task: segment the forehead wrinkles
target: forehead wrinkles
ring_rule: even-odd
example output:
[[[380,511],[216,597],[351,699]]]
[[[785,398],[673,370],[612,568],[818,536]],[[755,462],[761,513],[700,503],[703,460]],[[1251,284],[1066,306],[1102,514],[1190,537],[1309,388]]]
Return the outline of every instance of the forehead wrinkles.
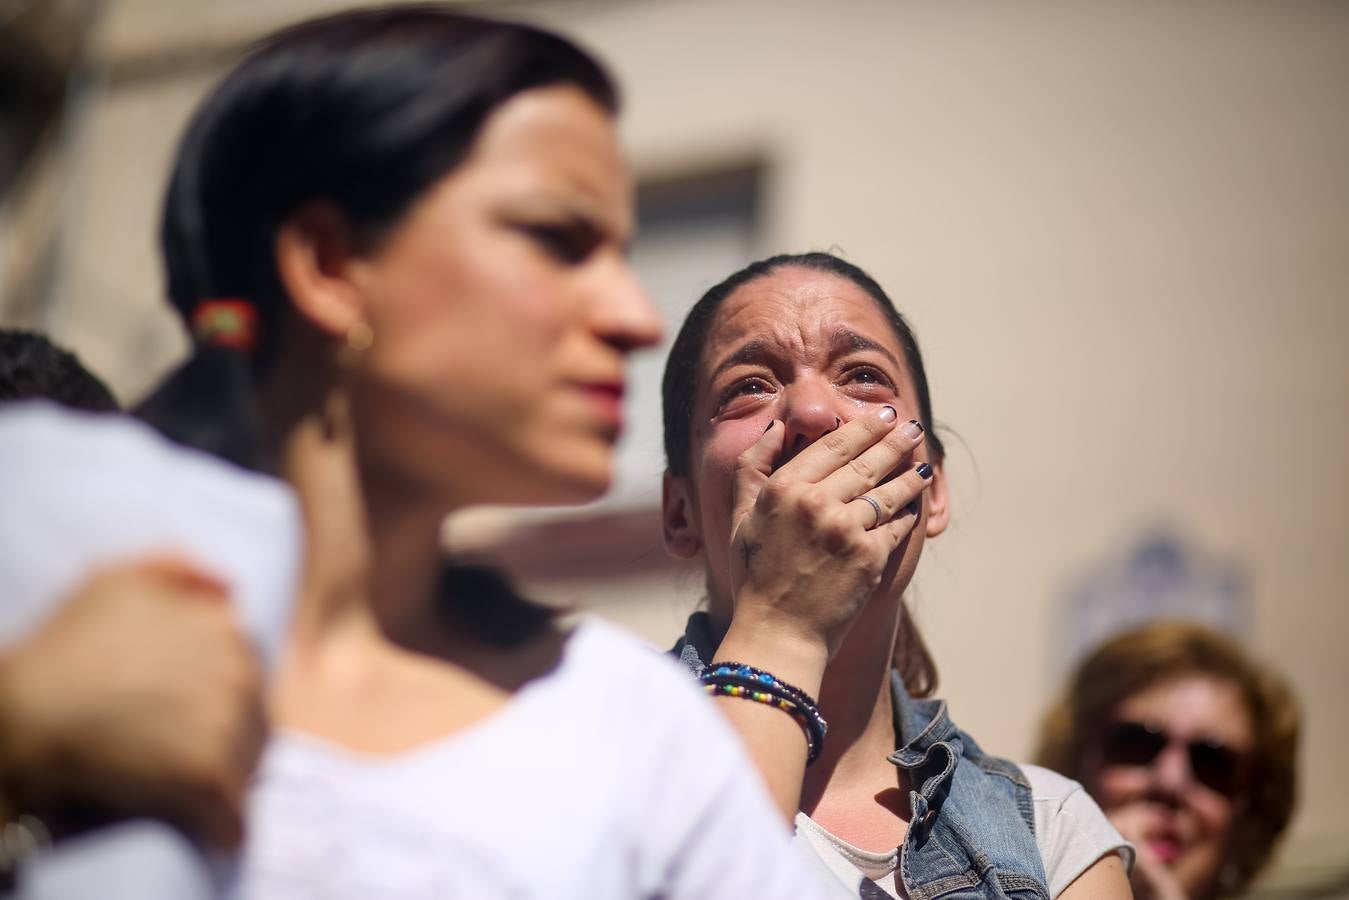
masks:
[[[699,365],[703,387],[730,353],[751,344],[762,345],[804,363],[824,367],[834,356],[860,349],[844,336],[851,334],[869,338],[888,349],[886,354],[898,360],[902,352],[888,323],[871,297],[845,282],[841,291],[839,280],[832,276],[808,278],[779,278],[776,274],[745,285],[728,297],[714,317]]]
[[[802,329],[793,327],[789,317],[779,314],[788,312],[780,298],[772,295],[744,296],[747,288],[743,288],[726,299],[715,313],[701,352],[699,366],[699,389],[706,389],[714,371],[730,353],[750,342],[768,343],[786,349],[801,349],[805,343]]]

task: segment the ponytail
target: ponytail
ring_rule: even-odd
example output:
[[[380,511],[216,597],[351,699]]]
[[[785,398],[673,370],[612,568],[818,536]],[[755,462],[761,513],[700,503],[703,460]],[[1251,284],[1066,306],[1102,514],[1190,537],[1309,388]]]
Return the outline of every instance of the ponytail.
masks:
[[[899,673],[910,696],[924,698],[934,696],[938,685],[938,673],[936,664],[909,609],[908,602],[900,600],[900,617],[892,659],[892,665]]]

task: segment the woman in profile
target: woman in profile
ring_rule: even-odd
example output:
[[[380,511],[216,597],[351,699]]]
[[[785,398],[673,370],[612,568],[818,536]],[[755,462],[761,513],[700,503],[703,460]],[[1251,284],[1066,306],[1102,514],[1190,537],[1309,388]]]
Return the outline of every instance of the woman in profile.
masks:
[[[439,541],[445,515],[474,504],[570,504],[597,498],[612,478],[628,353],[656,342],[661,324],[624,259],[633,226],[630,179],[615,136],[616,89],[597,62],[561,38],[536,29],[414,6],[345,13],[288,28],[260,44],[208,95],[191,120],[172,168],[161,234],[170,301],[199,338],[198,354],[149,402],[144,413],[174,438],[282,476],[298,494],[308,534],[302,594],[269,702],[274,734],[259,769],[237,894],[248,897],[680,898],[809,896],[778,823],[732,734],[676,668],[612,629],[591,621],[567,630],[488,570],[447,563]]]
[[[1267,865],[1292,816],[1297,798],[1296,760],[1300,726],[1299,708],[1285,681],[1224,636],[1194,622],[1159,621],[1119,635],[1099,646],[1078,667],[1041,728],[1038,760],[1082,781],[1120,832],[1138,847],[1135,894],[1160,900],[1211,900],[1239,895]]]

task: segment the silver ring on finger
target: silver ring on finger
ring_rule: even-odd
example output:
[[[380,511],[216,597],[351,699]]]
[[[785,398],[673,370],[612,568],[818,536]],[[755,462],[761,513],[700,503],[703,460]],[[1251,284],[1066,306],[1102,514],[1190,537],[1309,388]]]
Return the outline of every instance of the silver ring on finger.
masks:
[[[862,494],[857,499],[863,500],[871,506],[875,514],[875,520],[871,528],[873,529],[877,527],[881,524],[883,517],[882,507],[876,499],[866,494]]]

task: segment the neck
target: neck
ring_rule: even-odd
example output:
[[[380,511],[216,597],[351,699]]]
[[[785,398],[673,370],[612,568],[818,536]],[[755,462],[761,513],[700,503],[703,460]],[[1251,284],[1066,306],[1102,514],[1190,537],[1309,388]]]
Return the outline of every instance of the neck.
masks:
[[[896,747],[890,684],[893,652],[899,621],[901,598],[876,596],[869,603],[829,665],[822,682],[819,706],[829,723],[828,738],[820,758],[806,771],[802,794],[802,809],[810,814],[828,791],[864,786],[870,792],[894,786],[895,768],[887,759]]]
[[[268,420],[285,424],[273,433],[272,450],[279,476],[289,482],[298,495],[306,530],[304,573],[291,633],[292,649],[303,653],[337,636],[363,641],[403,643],[409,636],[424,635],[440,562],[439,529],[444,513],[421,498],[392,486],[392,479],[381,478],[373,465],[363,464],[350,420],[348,400],[341,385],[329,382],[320,402],[292,403],[290,411],[274,408]]]

